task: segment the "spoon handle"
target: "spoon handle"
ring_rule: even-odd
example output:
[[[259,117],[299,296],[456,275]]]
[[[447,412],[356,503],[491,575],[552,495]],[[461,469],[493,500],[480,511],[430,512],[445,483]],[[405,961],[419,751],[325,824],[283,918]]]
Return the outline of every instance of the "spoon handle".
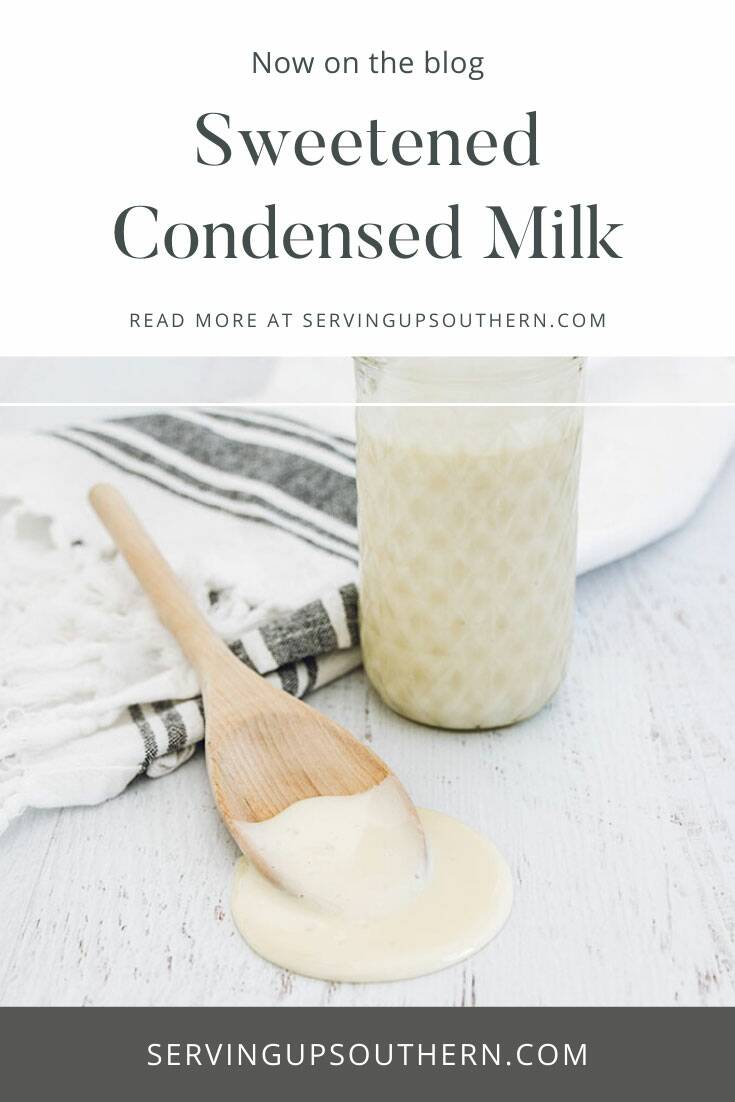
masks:
[[[120,492],[111,485],[102,483],[94,486],[89,494],[90,503],[151,600],[163,625],[172,633],[202,681],[213,664],[230,661],[232,657],[226,645],[213,630]]]

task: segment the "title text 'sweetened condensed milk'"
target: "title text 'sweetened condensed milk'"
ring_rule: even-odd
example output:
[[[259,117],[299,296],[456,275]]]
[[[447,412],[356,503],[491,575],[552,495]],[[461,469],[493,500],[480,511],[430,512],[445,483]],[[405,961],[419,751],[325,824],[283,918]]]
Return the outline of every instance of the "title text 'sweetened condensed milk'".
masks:
[[[582,419],[581,401],[583,360],[577,358],[553,359],[357,359],[358,498],[361,559],[361,637],[366,673],[385,702],[399,713],[425,724],[455,729],[488,728],[511,724],[534,714],[550,699],[562,679],[570,647],[574,600],[578,480]]]

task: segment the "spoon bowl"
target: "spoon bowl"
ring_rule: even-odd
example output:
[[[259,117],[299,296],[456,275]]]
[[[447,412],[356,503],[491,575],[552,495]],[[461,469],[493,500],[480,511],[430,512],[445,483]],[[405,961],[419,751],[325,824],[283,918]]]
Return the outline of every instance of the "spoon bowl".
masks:
[[[89,494],[91,504],[151,600],[163,625],[172,633],[200,679],[205,719],[205,748],[209,779],[218,811],[237,844],[270,879],[275,879],[273,863],[258,849],[258,832],[247,827],[275,818],[296,803],[316,797],[352,796],[366,793],[382,785],[388,796],[387,819],[411,825],[418,876],[426,865],[426,844],[418,816],[405,790],[385,763],[347,730],[309,706],[268,683],[237,659],[210,625],[118,490],[107,484],[97,484]]]

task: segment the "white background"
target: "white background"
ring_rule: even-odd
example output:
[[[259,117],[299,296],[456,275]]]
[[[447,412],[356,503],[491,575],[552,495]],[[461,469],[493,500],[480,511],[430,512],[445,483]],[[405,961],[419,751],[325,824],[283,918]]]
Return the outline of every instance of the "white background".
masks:
[[[3,160],[2,347],[4,355],[223,355],[459,352],[718,355],[731,353],[733,223],[727,212],[733,189],[731,37],[724,23],[729,5],[705,0],[692,7],[658,3],[471,3],[269,4],[264,8],[215,0],[203,6],[132,0],[121,7],[79,2],[17,4],[5,34],[2,64],[4,111]],[[113,225],[118,211],[136,202],[158,206],[162,222],[259,221],[267,202],[277,203],[283,221],[414,221],[418,224],[442,220],[451,201],[462,204],[464,257],[461,261],[412,260],[129,260],[114,248]],[[490,168],[250,167],[239,153],[222,169],[197,166],[195,119],[205,111],[228,112],[236,129],[364,129],[374,117],[387,129],[489,129],[502,134],[523,124],[527,110],[538,111],[540,166],[516,169],[501,161]],[[557,328],[362,332],[291,329],[130,331],[129,311],[282,311],[325,310],[605,311],[608,328],[574,331]],[[501,203],[516,220],[534,204],[566,206],[597,201],[603,219],[625,223],[619,234],[624,260],[484,260],[484,204]],[[425,51],[484,56],[485,77],[330,75],[252,76],[251,51],[365,57],[380,48],[421,59]]]

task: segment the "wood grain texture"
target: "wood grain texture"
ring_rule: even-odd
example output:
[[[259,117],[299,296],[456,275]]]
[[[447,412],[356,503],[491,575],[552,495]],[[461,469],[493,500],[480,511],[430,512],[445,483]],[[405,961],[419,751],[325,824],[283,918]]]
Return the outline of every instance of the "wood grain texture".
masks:
[[[206,730],[206,761],[215,801],[226,826],[244,852],[248,853],[268,876],[272,874],[251,839],[240,826],[272,818],[298,801],[319,796],[349,796],[364,792],[385,780],[390,771],[370,748],[329,717],[269,684],[235,657],[212,628],[120,492],[112,485],[100,483],[90,489],[89,501],[148,596],[164,626],[172,633],[197,674],[202,691]],[[408,802],[404,792],[397,788],[400,799]]]
[[[232,925],[227,900],[237,851],[212,806],[202,755],[166,779],[139,781],[104,807],[27,814],[0,841],[0,997],[4,1004],[311,1005],[734,1004],[735,998],[735,460],[687,528],[632,557],[584,577],[578,587],[576,635],[569,675],[555,701],[532,721],[497,733],[464,735],[428,731],[387,712],[357,672],[310,698],[323,712],[357,733],[404,778],[416,803],[455,814],[497,841],[515,873],[517,903],[508,925],[496,942],[466,964],[419,980],[377,985],[333,985],[285,974],[249,952]]]

